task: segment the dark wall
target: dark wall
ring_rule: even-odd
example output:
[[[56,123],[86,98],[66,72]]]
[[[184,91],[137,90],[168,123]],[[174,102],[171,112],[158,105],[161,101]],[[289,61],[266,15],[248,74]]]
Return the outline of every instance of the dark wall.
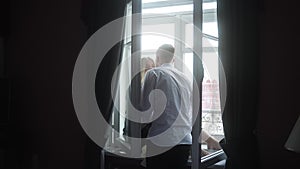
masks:
[[[8,35],[9,29],[9,1],[0,1],[0,24],[1,22],[0,31],[0,77],[3,78],[5,74],[5,61],[4,56],[6,52],[5,47],[5,40]]]
[[[82,46],[86,39],[86,31],[80,19],[81,0],[10,0],[10,19],[7,55],[7,76],[12,79],[12,109],[11,113],[9,157],[10,168],[47,168],[51,169],[68,168],[76,169],[83,168],[85,135],[78,121],[73,108],[72,97],[72,76],[74,64]]]
[[[73,108],[71,88],[73,67],[79,52],[86,39],[85,29],[80,19],[80,0],[11,0],[10,11],[9,35],[7,39],[6,71],[8,77],[12,79],[12,106],[10,132],[10,151],[9,155],[11,164],[15,168],[31,168],[37,164],[40,168],[74,168],[83,168],[85,135],[78,122]],[[299,66],[297,53],[300,27],[295,24],[298,20],[297,13],[297,5],[291,2],[285,3],[266,0],[261,13],[261,29],[260,90],[258,124],[257,130],[262,168],[290,168],[300,162],[300,156],[286,150],[283,146],[300,112],[299,108],[300,82],[300,71],[296,71]]]
[[[299,10],[295,2],[288,2],[265,0],[261,15],[261,36],[260,77],[260,93],[258,121],[258,131],[261,165],[262,163],[262,168],[294,168],[291,166],[299,166],[300,155],[288,151],[284,149],[284,145],[290,132],[300,113],[299,99],[300,93],[300,71],[298,70],[300,65],[299,52],[299,33],[300,27],[297,23],[299,19]]]

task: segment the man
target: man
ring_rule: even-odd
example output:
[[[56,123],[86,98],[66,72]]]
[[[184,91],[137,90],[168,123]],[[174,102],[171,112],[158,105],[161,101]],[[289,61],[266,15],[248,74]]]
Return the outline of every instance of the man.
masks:
[[[167,169],[181,169],[186,168],[187,161],[189,156],[192,139],[191,133],[192,127],[192,111],[191,107],[192,99],[192,85],[187,76],[173,67],[174,60],[174,52],[175,50],[173,46],[168,44],[164,44],[157,49],[156,56],[156,65],[157,67],[150,70],[146,73],[142,91],[142,107],[149,109],[152,104],[153,109],[152,114],[156,117],[152,122],[151,126],[148,133],[149,142],[147,144],[147,155],[152,157],[146,158],[147,168],[152,169],[156,169],[160,168]],[[166,103],[163,112],[158,112],[159,107],[163,104],[162,97],[161,95],[152,94],[152,100],[149,94],[156,89],[163,92],[166,99]]]

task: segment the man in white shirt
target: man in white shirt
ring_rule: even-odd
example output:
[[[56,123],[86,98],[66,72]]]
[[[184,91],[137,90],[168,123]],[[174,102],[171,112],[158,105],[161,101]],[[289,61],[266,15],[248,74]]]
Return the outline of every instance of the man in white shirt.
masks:
[[[142,91],[142,106],[144,109],[148,109],[152,106],[153,110],[151,116],[156,118],[152,122],[151,126],[148,133],[149,142],[147,144],[147,155],[152,157],[147,157],[147,168],[156,169],[160,168],[167,169],[182,169],[186,167],[192,141],[191,133],[192,129],[192,85],[187,76],[178,70],[174,68],[173,64],[174,60],[174,53],[175,49],[172,45],[166,44],[161,46],[160,46],[156,53],[156,65],[157,67],[150,70],[146,73]],[[163,91],[167,102],[160,101],[164,98],[159,95],[153,94],[152,99],[149,97],[154,90]],[[157,107],[161,107],[164,102],[165,106],[162,112],[158,112]],[[165,148],[167,151],[160,153]],[[159,155],[152,156],[155,153]]]

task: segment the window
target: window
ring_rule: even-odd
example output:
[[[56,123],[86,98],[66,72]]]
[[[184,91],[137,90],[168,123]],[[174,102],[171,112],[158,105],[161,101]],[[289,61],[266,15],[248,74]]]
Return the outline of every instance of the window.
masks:
[[[192,47],[186,44],[193,44],[193,6],[192,1],[177,1],[177,4],[170,2],[166,5],[160,2],[161,5],[153,3],[150,6],[149,3],[144,4],[143,12],[142,27],[143,34],[142,39],[142,46],[143,56],[155,57],[155,51],[161,44],[168,43],[175,45],[176,51],[176,57],[181,60],[182,60],[185,66],[177,64],[176,67],[185,73],[189,72],[193,73],[193,58]],[[216,11],[217,3],[215,0],[211,0],[203,3],[203,30],[204,36],[202,40],[203,48],[202,60],[204,65],[204,77],[202,91],[202,104],[203,108],[202,113],[202,128],[208,132],[219,140],[224,137],[220,105],[219,81],[218,58],[218,32]],[[184,40],[184,43],[175,40],[171,37],[176,37]],[[148,35],[149,32],[159,33],[159,35]],[[175,17],[180,18],[179,21],[173,18]],[[168,14],[168,16],[164,15],[159,14]],[[192,76],[190,78],[192,81]]]
[[[152,57],[155,61],[155,52],[159,46],[166,43],[174,45],[176,50],[175,57],[183,62],[176,63],[175,67],[185,73],[189,72],[193,72],[193,30],[193,0],[175,0],[171,1],[165,0],[142,0],[142,16],[141,57]],[[203,16],[202,59],[204,67],[204,79],[202,85],[202,128],[220,141],[224,136],[220,105],[219,79],[218,58],[218,32],[216,12],[217,4],[216,0],[204,0],[203,5]],[[117,96],[119,97],[117,105],[119,109],[119,112],[114,112],[113,115],[112,125],[117,126],[117,128],[119,135],[113,134],[117,140],[128,141],[123,137],[128,105],[126,96],[128,91],[126,84],[130,82],[132,76],[131,73],[131,49],[132,43],[130,37],[124,41],[123,55],[123,59],[127,59],[128,63],[121,68],[120,83]],[[125,24],[125,34],[130,35],[132,28],[132,21],[128,18]],[[127,14],[132,14],[132,5],[130,2],[127,7]],[[192,79],[192,75],[188,78]],[[111,140],[112,144],[115,140]],[[202,148],[206,148],[204,144]]]

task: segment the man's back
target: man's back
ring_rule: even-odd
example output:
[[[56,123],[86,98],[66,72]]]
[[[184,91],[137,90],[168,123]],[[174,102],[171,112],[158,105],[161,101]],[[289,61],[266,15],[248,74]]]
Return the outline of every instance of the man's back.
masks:
[[[165,95],[167,100],[166,105],[162,114],[156,119],[152,122],[152,126],[149,130],[148,137],[154,137],[151,141],[161,146],[173,146],[179,144],[191,144],[192,117],[191,107],[192,91],[191,83],[185,75],[181,72],[176,69],[170,64],[167,63],[162,65],[147,72],[143,89],[143,98],[144,106],[149,107],[150,103],[148,99],[149,95],[154,89],[158,89],[162,91]],[[156,99],[154,95],[154,101],[153,106],[160,106],[158,105],[163,103],[158,101],[162,98],[157,98]],[[160,112],[153,112],[154,115]]]

